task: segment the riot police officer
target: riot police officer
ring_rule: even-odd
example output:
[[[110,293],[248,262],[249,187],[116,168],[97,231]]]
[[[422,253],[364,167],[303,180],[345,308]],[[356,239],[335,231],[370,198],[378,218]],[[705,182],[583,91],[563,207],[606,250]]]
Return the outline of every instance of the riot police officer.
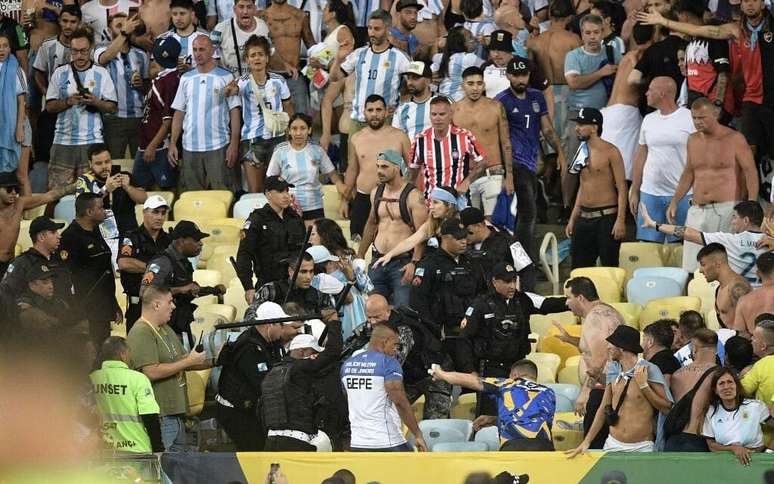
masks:
[[[288,189],[294,187],[279,176],[272,176],[265,179],[265,192],[268,202],[262,208],[254,210],[244,224],[236,259],[236,268],[237,274],[245,290],[245,297],[248,303],[252,303],[256,289],[267,283],[284,279],[287,272],[287,259],[300,252],[304,241],[305,229],[303,220],[291,206],[292,199]],[[257,279],[257,283],[253,285],[253,273]]]
[[[513,261],[510,246],[513,242],[512,237],[508,234],[487,223],[483,213],[479,208],[469,207],[461,211],[460,218],[468,233],[467,239],[468,245],[468,254],[479,262],[484,272],[485,280],[491,280],[492,270],[497,262],[505,261],[509,263]]]
[[[281,339],[283,332],[281,323],[251,326],[241,334],[235,341],[227,343],[220,352],[217,364],[222,367],[218,385],[218,393],[215,398],[217,405],[217,419],[229,437],[236,445],[237,451],[263,451],[267,432],[261,420],[260,411],[261,384],[272,367],[280,361],[277,343]],[[257,319],[274,319],[288,316],[275,302],[265,302],[257,310],[256,315]]]
[[[466,240],[467,232],[458,219],[448,219],[442,223],[440,228],[441,240],[439,249],[425,256],[416,267],[410,295],[411,307],[417,311],[421,319],[431,327],[436,337],[442,340],[445,349],[454,359],[456,354],[456,342],[466,310],[475,297],[485,291],[486,285],[480,266],[475,264],[464,254],[467,244]]]
[[[466,316],[461,325],[462,329],[457,347],[458,352],[456,361],[460,372],[475,373],[482,377],[492,377],[507,378],[513,363],[524,358],[531,350],[528,336],[530,332],[529,315],[541,312],[534,305],[529,296],[517,290],[518,274],[512,265],[505,262],[499,262],[493,268],[492,281],[492,289],[485,294],[476,298],[466,312]],[[478,401],[483,415],[496,415],[496,408],[487,402]]]
[[[193,281],[194,268],[188,259],[199,255],[203,245],[201,240],[210,235],[201,231],[196,224],[190,221],[182,220],[176,225],[171,233],[172,242],[163,252],[149,261],[141,283],[140,294],[141,298],[146,286],[164,286],[170,289],[174,299],[175,309],[168,324],[179,334],[186,333],[189,339],[190,347],[194,347],[193,337],[190,333],[190,324],[194,319],[193,315],[196,305],[192,303],[193,299],[199,296],[201,289],[199,285]]]
[[[290,260],[287,272],[288,278],[265,284],[259,289],[245,314],[245,320],[255,319],[256,309],[267,300],[281,304],[288,302],[293,302],[299,305],[305,313],[318,313],[322,310],[332,308],[330,297],[310,285],[314,276],[314,259],[309,253],[304,252],[300,255],[302,259],[294,285],[291,290],[290,286],[298,259]]]
[[[138,228],[122,234],[117,260],[122,286],[127,297],[127,306],[125,317],[128,332],[141,313],[140,294],[140,288],[143,275],[149,261],[168,247],[171,242],[171,237],[163,230],[163,224],[169,209],[169,205],[164,198],[158,195],[150,195],[144,203],[143,208],[143,222]]]

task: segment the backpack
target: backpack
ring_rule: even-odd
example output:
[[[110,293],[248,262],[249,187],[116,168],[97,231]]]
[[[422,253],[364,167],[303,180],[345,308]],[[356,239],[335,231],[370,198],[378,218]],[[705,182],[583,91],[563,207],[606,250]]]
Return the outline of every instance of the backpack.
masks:
[[[697,382],[695,386],[678,401],[674,405],[668,413],[664,422],[663,428],[665,439],[675,435],[680,434],[688,424],[690,420],[692,403],[696,393],[706,378],[717,369],[714,366],[706,371]]]
[[[407,201],[410,192],[414,189],[414,185],[409,183],[402,190],[398,200],[401,218],[404,223],[414,229],[411,213],[408,208]],[[382,201],[385,188],[385,184],[378,184],[375,194],[374,205],[374,213],[378,216],[379,207]]]

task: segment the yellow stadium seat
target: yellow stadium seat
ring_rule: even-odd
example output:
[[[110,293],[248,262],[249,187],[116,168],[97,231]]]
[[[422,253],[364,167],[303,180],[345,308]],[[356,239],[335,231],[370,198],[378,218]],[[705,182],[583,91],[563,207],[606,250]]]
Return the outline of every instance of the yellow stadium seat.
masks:
[[[141,204],[137,204],[134,209],[135,215],[138,225],[142,225],[143,221],[143,205]]]
[[[582,276],[587,277],[593,281],[597,278],[600,277],[611,279],[617,282],[621,289],[623,289],[626,278],[626,271],[619,267],[586,267],[582,268],[577,268],[572,270],[570,274],[570,278],[578,277]]]
[[[555,413],[552,429],[553,442],[556,451],[564,451],[574,449],[582,442],[584,437],[582,424],[584,419],[576,415],[572,412]]]
[[[575,315],[570,311],[565,311],[560,313],[553,313],[545,315],[534,314],[530,316],[530,326],[531,332],[539,334],[541,337],[549,335],[549,329],[553,326],[552,322],[555,321],[565,326],[572,325],[576,325],[578,321]]]
[[[540,352],[557,354],[560,358],[560,362],[559,367],[560,369],[564,367],[565,362],[569,357],[581,354],[576,346],[563,342],[556,336],[551,335],[541,339],[539,347]]]
[[[339,196],[335,185],[322,185],[323,200],[325,217],[335,220],[340,223],[343,219],[339,215],[339,207],[340,205]]]
[[[717,314],[716,310],[713,307],[709,312],[705,313],[705,323],[708,329],[715,331],[719,330],[721,328]]]
[[[112,160],[112,164],[120,167],[120,172],[127,172],[131,174],[133,172],[134,160],[130,158]]]
[[[210,224],[218,226],[225,226],[234,227],[241,230],[244,226],[246,219],[229,217],[227,218],[223,218],[211,219],[206,222]]]
[[[217,296],[211,295],[207,295],[203,296],[200,296],[192,300],[192,303],[198,306],[201,305],[218,304],[218,300]]]
[[[676,243],[674,244],[665,244],[664,247],[664,265],[668,267],[682,267],[683,249],[684,245],[681,243]]]
[[[595,286],[600,300],[606,303],[611,303],[620,302],[622,299],[622,286],[620,286],[616,280],[599,276],[594,279],[593,280]]]
[[[17,240],[21,252],[24,252],[31,247],[32,247],[33,243],[30,237],[29,229],[31,222],[30,220],[21,220],[20,225],[19,234]]]
[[[202,270],[198,269],[194,271],[193,280],[201,286],[215,286],[222,283],[222,277],[219,271],[211,270],[204,269]]]
[[[342,230],[343,233],[345,237],[345,239],[349,240],[350,238],[350,220],[336,220],[336,222]],[[367,258],[371,257],[370,256],[370,249],[368,252]]]
[[[635,303],[610,303],[610,305],[618,311],[623,318],[626,325],[639,329],[639,317],[643,310],[643,306]]]
[[[33,220],[36,218],[45,214],[46,205],[44,204],[37,207],[24,211],[23,215],[23,219],[28,220]]]
[[[156,195],[160,196],[165,199],[169,206],[172,207],[174,202],[176,198],[174,192],[170,191],[147,191],[148,196]]]
[[[203,332],[205,336],[215,330],[215,325],[233,322],[228,320],[227,318],[215,312],[202,311],[197,308],[194,314],[194,319],[191,323],[191,333],[197,341],[202,333]],[[207,304],[200,307],[206,308],[217,305],[215,304]]]
[[[564,329],[571,335],[569,336],[577,337],[579,338],[581,334],[582,325],[578,324],[571,325],[563,325]],[[558,336],[560,333],[559,329],[553,326],[551,326],[548,331],[548,336]]]
[[[459,396],[457,403],[451,408],[451,418],[473,420],[475,419],[476,405],[476,393],[467,393]]]
[[[244,314],[248,306],[244,296],[245,292],[237,278],[237,284],[230,284],[224,296],[223,303],[235,307],[235,322],[244,319]]]
[[[576,365],[569,365],[565,364],[567,365],[559,371],[557,379],[559,383],[566,383],[580,385],[579,373],[579,367]],[[570,360],[568,359],[565,363],[566,363]]]
[[[221,281],[228,281],[237,276],[236,273],[229,259],[231,257],[235,257],[237,250],[237,245],[227,245],[218,245],[214,247],[212,255],[207,261],[207,269],[214,270],[221,272]]]
[[[195,199],[208,199],[221,201],[226,207],[230,207],[233,201],[234,195],[232,191],[228,190],[197,190],[195,191],[187,191],[180,194],[178,200]]]
[[[190,417],[199,415],[202,411],[204,406],[206,386],[209,376],[211,370],[188,371],[185,372],[188,407],[186,415]]]
[[[702,312],[707,313],[715,308],[715,296],[716,290],[719,285],[717,281],[709,283],[701,272],[697,270],[694,274],[694,278],[688,283],[687,290],[687,295],[698,297],[702,300]]]
[[[579,366],[581,361],[582,357],[581,355],[578,355],[570,357],[565,361],[565,366]]]
[[[209,220],[201,223],[200,228],[203,232],[208,233],[210,236],[202,240],[208,244],[215,244],[219,245],[226,244],[234,244],[238,245],[240,240],[241,227],[237,227],[233,225],[223,225],[217,224]]]
[[[659,319],[670,319],[679,320],[681,313],[688,310],[701,311],[701,299],[697,297],[687,296],[680,296],[676,297],[664,298],[650,301],[645,307],[640,315],[639,324],[640,329],[644,329],[649,324]]]
[[[425,395],[420,395],[417,399],[412,405],[412,408],[414,412],[417,422],[422,420],[425,401]]]
[[[174,219],[178,221],[181,220],[188,220],[199,224],[206,220],[218,218],[224,218],[227,216],[228,206],[223,202],[215,198],[197,197],[183,198],[176,201],[174,205]]]
[[[163,228],[166,232],[170,232],[173,230],[177,223],[177,221],[173,221],[169,220],[163,223]]]
[[[220,316],[227,320],[229,323],[235,321],[236,312],[236,308],[233,306],[225,304],[212,304],[208,305],[203,305],[198,307],[194,313],[195,317],[199,312],[215,314]]]
[[[561,360],[560,356],[552,353],[544,353],[538,352],[529,354],[525,357],[535,363],[538,368],[538,383],[555,383],[557,373]]]
[[[627,271],[627,278],[631,278],[635,269],[643,267],[659,267],[664,266],[663,248],[663,244],[651,242],[625,242],[621,244],[619,256],[619,266]]]
[[[14,257],[18,257],[21,253],[21,247],[19,244],[15,244],[14,255]]]
[[[530,344],[531,348],[530,352],[537,352],[537,347],[540,339],[540,335],[537,333],[530,333],[528,336],[529,341],[530,339]]]

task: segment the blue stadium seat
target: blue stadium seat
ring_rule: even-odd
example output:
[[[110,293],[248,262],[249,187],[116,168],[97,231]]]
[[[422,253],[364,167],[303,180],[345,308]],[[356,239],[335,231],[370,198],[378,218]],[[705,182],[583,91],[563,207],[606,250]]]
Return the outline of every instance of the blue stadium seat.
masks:
[[[463,419],[428,419],[419,422],[419,426],[422,431],[425,440],[429,448],[431,451],[434,445],[443,442],[467,442],[472,432],[472,421]],[[409,439],[409,444],[414,445],[414,439],[412,434]]]
[[[475,438],[475,442],[485,443],[490,451],[498,451],[501,445],[499,436],[499,432],[497,426],[490,426],[481,429],[476,433]]]
[[[633,278],[650,277],[662,277],[673,280],[678,283],[681,288],[686,288],[689,276],[689,273],[683,269],[678,267],[651,267],[647,268],[639,268],[634,271]]]
[[[69,224],[75,219],[75,195],[66,195],[59,200],[56,205],[54,211],[54,219],[63,220]]]
[[[558,398],[560,395],[568,399],[574,404],[580,392],[580,389],[578,385],[571,384],[557,383],[552,383],[544,385],[552,389],[553,389]],[[561,412],[558,409],[557,412]]]
[[[432,452],[485,452],[489,450],[487,444],[481,442],[477,442],[447,442],[435,444],[432,449]]]
[[[682,289],[676,281],[667,278],[654,276],[655,277],[642,277],[630,279],[627,283],[626,291],[628,303],[636,303],[644,306],[651,300],[660,298],[681,296],[683,293]]]
[[[555,412],[570,412],[574,411],[575,406],[573,402],[565,396],[560,394],[555,394]]]

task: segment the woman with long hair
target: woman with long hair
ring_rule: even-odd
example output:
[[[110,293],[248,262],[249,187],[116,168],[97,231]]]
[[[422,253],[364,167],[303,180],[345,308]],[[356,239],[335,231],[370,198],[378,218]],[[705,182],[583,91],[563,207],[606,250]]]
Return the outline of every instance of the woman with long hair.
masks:
[[[433,189],[430,194],[431,205],[430,206],[430,216],[422,226],[420,226],[412,236],[402,241],[372,264],[376,267],[388,264],[392,258],[413,249],[417,245],[439,235],[439,230],[442,223],[447,219],[459,217],[459,211],[466,205],[455,189],[447,186],[438,186]]]
[[[302,216],[307,226],[311,226],[313,221],[324,217],[321,179],[330,178],[336,186],[340,194],[346,193],[346,189],[340,175],[336,171],[327,154],[320,146],[309,142],[312,129],[312,119],[304,113],[296,113],[290,119],[288,127],[288,141],[279,144],[275,149],[267,170],[267,176],[281,176],[290,184],[295,186],[292,190],[296,203],[302,212]]]
[[[479,66],[483,65],[483,60],[473,52],[476,48],[476,40],[471,33],[459,25],[448,32],[443,52],[435,55],[433,60],[432,69],[435,75],[440,79],[439,94],[449,97],[454,101],[458,101],[464,97],[464,92],[462,88],[462,74],[465,69],[472,66]]]
[[[238,80],[242,106],[241,151],[249,192],[263,192],[263,178],[274,148],[283,141],[283,132],[273,132],[266,123],[266,111],[283,112],[293,115],[293,103],[288,86],[282,76],[268,72],[271,47],[268,39],[262,36],[253,35],[246,41],[244,49],[244,58],[251,72]]]
[[[764,423],[770,427],[774,427],[774,421],[767,406],[759,400],[744,398],[742,384],[732,369],[720,367],[712,374],[710,387],[712,391],[709,408],[706,413],[702,433],[707,439],[709,449],[713,452],[733,452],[741,464],[749,465],[752,453],[760,452],[765,449],[761,427]]]

